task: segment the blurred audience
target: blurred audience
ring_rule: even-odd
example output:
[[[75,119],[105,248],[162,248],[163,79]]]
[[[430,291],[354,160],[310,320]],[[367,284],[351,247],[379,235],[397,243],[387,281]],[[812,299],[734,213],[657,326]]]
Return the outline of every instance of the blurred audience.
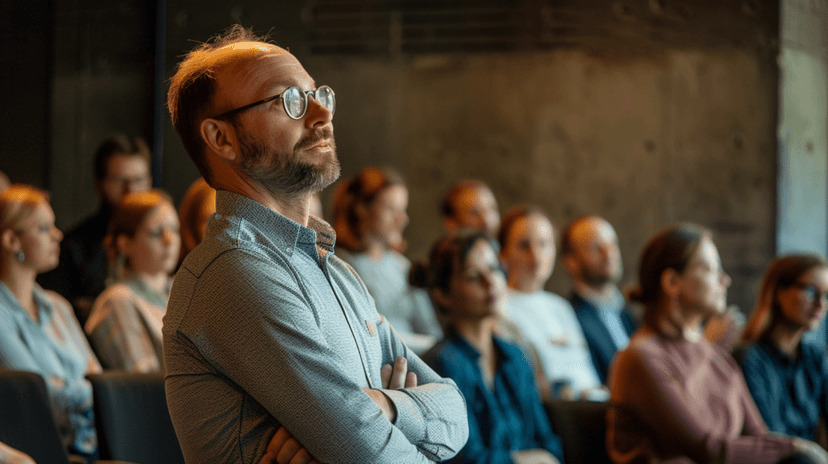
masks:
[[[199,178],[186,191],[179,208],[179,217],[181,234],[181,246],[179,263],[201,242],[205,234],[207,221],[216,210],[216,190],[209,186],[203,178]]]
[[[458,234],[441,239],[433,248],[427,265],[417,265],[411,278],[428,290],[435,305],[446,317],[448,324],[446,337],[424,355],[423,359],[439,374],[454,380],[466,399],[469,427],[468,443],[451,462],[478,463],[563,463],[562,443],[552,429],[535,387],[532,369],[521,349],[495,336],[493,332],[497,317],[506,303],[506,281],[504,273],[497,259],[496,244],[484,234],[477,233],[473,235]]]
[[[408,276],[411,262],[399,252],[404,248],[403,232],[408,222],[408,190],[403,181],[396,173],[375,168],[365,168],[353,178],[342,182],[337,188],[334,200],[333,223],[336,233],[336,251],[338,256],[354,268],[375,300],[377,311],[388,319],[408,346],[420,354],[432,346],[442,332],[426,292],[409,287]]]
[[[444,227],[449,234],[453,234],[463,230],[470,230],[488,234],[490,237],[494,237],[497,232],[500,222],[500,215],[495,197],[491,190],[485,183],[475,180],[465,180],[457,183],[448,190],[444,197],[441,210]]]
[[[768,268],[763,279],[757,304],[746,326],[742,339],[746,345],[736,350],[736,356],[742,367],[747,384],[759,410],[770,430],[813,440],[817,437],[818,423],[828,417],[828,360],[823,350],[802,341],[802,334],[819,326],[828,306],[828,263],[821,257],[810,255],[792,255],[775,260]],[[819,441],[823,448],[827,445],[824,434]]]
[[[609,383],[612,406],[608,414],[607,452],[615,463],[656,462],[734,463],[827,462],[828,455],[813,442],[787,436],[770,434],[753,401],[737,364],[726,350],[710,343],[702,334],[703,319],[724,313],[730,278],[722,269],[717,249],[708,231],[698,226],[686,224],[668,228],[651,239],[643,251],[639,268],[639,287],[631,293],[631,298],[644,304],[643,326],[634,334],[628,347],[619,354],[613,362]]]
[[[113,282],[96,300],[85,328],[105,368],[142,372],[163,371],[162,322],[172,282],[170,272],[175,268],[179,255],[180,241],[178,216],[169,197],[159,189],[146,192],[126,194],[119,202],[112,215],[111,230],[105,241],[110,258]]]
[[[543,380],[541,387],[542,396],[566,399],[590,399],[604,401],[610,396],[603,386],[594,367],[585,337],[571,304],[560,296],[544,290],[544,286],[551,276],[554,268],[556,255],[555,230],[547,215],[539,208],[531,206],[518,206],[510,210],[504,215],[498,235],[501,247],[500,258],[507,270],[509,314],[525,341],[531,345],[540,363],[539,375]]]
[[[124,135],[115,135],[103,141],[96,151],[94,163],[96,192],[101,201],[98,211],[66,234],[58,268],[42,276],[38,281],[46,288],[55,290],[70,301],[81,324],[86,321],[94,300],[106,287],[107,257],[102,243],[107,233],[113,208],[125,193],[147,191],[151,186],[152,180],[150,172],[150,151],[144,140],[138,137],[131,140]]]
[[[602,383],[606,384],[609,365],[616,352],[626,347],[629,342],[629,337],[638,326],[618,286],[621,279],[623,270],[617,236],[613,227],[605,219],[595,216],[578,218],[568,226],[563,233],[561,251],[564,267],[573,280],[573,291],[570,300],[587,341],[595,368]]]
[[[68,302],[55,292],[43,290],[35,281],[37,274],[54,269],[58,263],[62,234],[54,225],[55,218],[46,193],[26,185],[12,185],[0,193],[0,296],[0,368],[36,372],[44,378],[58,427],[70,453],[93,458],[97,452],[97,444],[92,413],[92,389],[85,375],[100,372],[101,367],[88,344]]]

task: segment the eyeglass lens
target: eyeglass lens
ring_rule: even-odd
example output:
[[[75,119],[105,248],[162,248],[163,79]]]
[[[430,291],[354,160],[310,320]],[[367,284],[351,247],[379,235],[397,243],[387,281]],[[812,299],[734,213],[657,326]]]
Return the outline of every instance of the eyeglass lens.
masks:
[[[809,285],[803,285],[801,288],[805,291],[805,295],[810,302],[815,302],[819,300],[828,300],[828,292],[820,292],[816,287]]]
[[[327,109],[333,113],[335,109],[335,97],[331,88],[327,86],[322,86],[316,90],[305,93],[297,87],[292,87],[286,90],[282,96],[284,104],[285,110],[291,118],[298,119],[305,115],[307,108],[307,101],[308,93]]]

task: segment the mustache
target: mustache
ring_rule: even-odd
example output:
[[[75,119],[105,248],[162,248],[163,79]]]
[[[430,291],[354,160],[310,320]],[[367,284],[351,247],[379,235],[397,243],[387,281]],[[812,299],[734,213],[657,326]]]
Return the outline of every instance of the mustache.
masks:
[[[310,148],[319,142],[325,140],[329,140],[333,143],[333,129],[328,125],[323,126],[323,127],[315,129],[311,134],[297,142],[294,148],[294,152]]]

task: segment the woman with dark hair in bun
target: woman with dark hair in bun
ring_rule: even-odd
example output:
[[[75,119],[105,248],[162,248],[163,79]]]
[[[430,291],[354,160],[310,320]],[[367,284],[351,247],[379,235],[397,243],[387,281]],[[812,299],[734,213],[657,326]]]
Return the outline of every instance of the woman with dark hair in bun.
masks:
[[[788,462],[828,462],[827,454],[813,442],[788,436],[770,434],[750,395],[738,365],[725,350],[708,342],[702,333],[701,326],[706,318],[722,314],[726,308],[726,294],[731,278],[722,270],[720,258],[708,230],[688,224],[668,228],[651,239],[644,249],[639,268],[639,286],[630,296],[644,305],[644,324],[633,336],[628,347],[617,355],[611,366],[609,380],[612,406],[608,414],[607,452],[615,463],[749,463],[754,464]]]
[[[813,440],[817,438],[818,423],[828,415],[828,359],[821,348],[802,342],[802,334],[819,326],[828,308],[828,263],[823,257],[812,255],[792,255],[777,259],[768,268],[763,279],[759,299],[742,336],[743,346],[735,352],[742,367],[747,383],[759,410],[771,430]],[[818,438],[821,445],[826,446],[825,436]]]
[[[432,248],[429,265],[417,265],[411,275],[413,283],[428,290],[434,304],[447,323],[446,337],[422,357],[438,374],[453,379],[466,398],[469,424],[469,438],[467,444],[452,461],[467,463],[503,463],[538,464],[563,462],[561,441],[553,432],[534,385],[534,376],[526,356],[521,349],[498,338],[493,332],[498,317],[506,301],[506,278],[497,258],[496,244],[483,234],[450,236],[441,240]]]
[[[370,167],[362,170],[355,177],[340,184],[334,194],[333,223],[336,234],[336,254],[355,269],[375,301],[377,311],[388,319],[407,345],[418,354],[430,348],[443,333],[427,296],[423,291],[412,290],[408,284],[408,275],[411,263],[400,251],[405,247],[403,232],[408,223],[408,191],[401,177],[392,171]]]

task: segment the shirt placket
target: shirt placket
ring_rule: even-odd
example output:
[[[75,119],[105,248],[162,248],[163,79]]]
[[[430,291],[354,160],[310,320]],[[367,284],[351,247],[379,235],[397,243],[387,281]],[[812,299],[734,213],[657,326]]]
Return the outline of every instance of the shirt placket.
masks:
[[[362,344],[355,331],[354,323],[348,313],[349,313],[344,306],[342,297],[340,296],[336,286],[331,278],[328,263],[328,254],[321,261],[321,268],[326,279],[336,299],[355,342],[360,360],[369,388],[376,388],[374,385],[366,362],[364,350]]]

